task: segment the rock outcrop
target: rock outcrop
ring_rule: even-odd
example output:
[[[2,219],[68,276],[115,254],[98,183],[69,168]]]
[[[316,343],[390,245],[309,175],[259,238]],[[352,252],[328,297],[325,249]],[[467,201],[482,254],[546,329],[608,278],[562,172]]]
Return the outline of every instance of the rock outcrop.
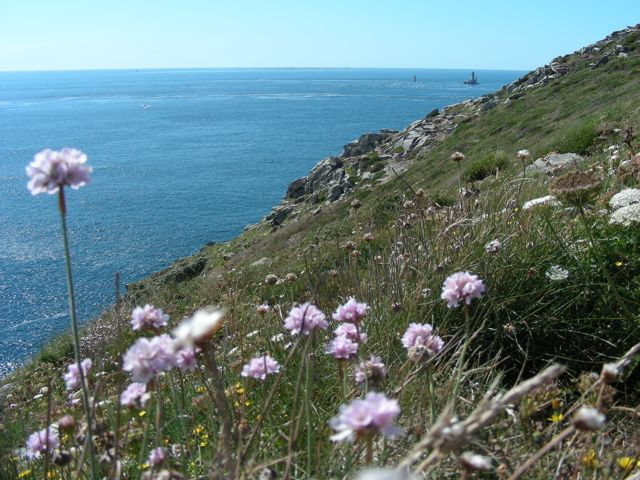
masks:
[[[552,176],[562,171],[576,166],[580,163],[584,161],[583,157],[575,153],[567,153],[561,154],[555,153],[551,153],[543,157],[537,159],[530,165],[526,167],[526,173],[542,172]]]

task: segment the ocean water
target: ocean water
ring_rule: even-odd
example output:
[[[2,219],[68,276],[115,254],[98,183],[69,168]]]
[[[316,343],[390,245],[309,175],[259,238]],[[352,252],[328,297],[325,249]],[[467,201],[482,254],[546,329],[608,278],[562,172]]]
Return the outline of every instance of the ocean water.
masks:
[[[470,72],[453,70],[281,69],[168,70],[0,73],[0,376],[30,357],[49,339],[69,327],[61,243],[55,196],[31,196],[26,188],[25,166],[41,149],[73,146],[84,151],[94,169],[91,185],[68,193],[69,226],[79,318],[84,322],[112,303],[115,271],[121,273],[123,285],[170,265],[177,258],[193,253],[208,241],[224,241],[238,234],[246,224],[254,223],[280,201],[289,182],[305,174],[320,158],[341,152],[342,146],[365,132],[386,128],[401,129],[435,108],[491,92],[525,72],[501,71],[478,71],[480,85],[467,86],[462,83]]]

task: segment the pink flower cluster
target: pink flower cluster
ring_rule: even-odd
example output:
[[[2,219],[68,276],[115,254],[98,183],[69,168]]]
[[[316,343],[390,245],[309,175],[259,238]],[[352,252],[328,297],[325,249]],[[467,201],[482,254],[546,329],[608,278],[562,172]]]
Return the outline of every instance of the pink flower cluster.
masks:
[[[307,335],[317,329],[321,329],[326,330],[328,326],[325,315],[315,306],[309,303],[305,303],[297,307],[292,308],[284,322],[284,327],[290,331],[293,335],[302,334]]]
[[[433,327],[429,324],[423,324],[411,323],[405,332],[401,340],[404,347],[410,352],[415,354],[418,351],[425,354],[429,357],[432,357],[441,351],[444,345],[444,341],[438,336],[433,333]]]
[[[331,355],[338,360],[346,360],[356,355],[358,350],[358,343],[357,343],[344,335],[338,335],[326,346],[325,352]]]
[[[33,433],[27,438],[25,455],[29,460],[39,458],[41,454],[45,453],[47,450],[51,455],[59,446],[59,436],[57,428],[54,425]]]
[[[145,406],[150,396],[147,392],[146,384],[137,382],[132,383],[121,393],[120,400],[121,405],[131,408],[141,408]]]
[[[92,171],[92,167],[85,165],[87,156],[80,151],[72,148],[64,148],[59,151],[46,149],[36,154],[33,160],[26,168],[26,173],[29,178],[28,188],[33,196],[42,193],[55,194],[61,187],[70,186],[76,189],[89,183],[89,175]]]
[[[366,383],[370,386],[379,384],[386,376],[386,367],[379,357],[371,356],[368,360],[361,362],[357,367],[355,373],[355,379],[358,384],[364,384]]]
[[[242,377],[250,377],[259,380],[265,380],[268,375],[277,373],[280,369],[278,362],[269,355],[266,354],[261,356],[253,358],[243,367],[241,374]]]
[[[369,436],[379,433],[391,437],[397,434],[399,430],[394,424],[395,419],[400,413],[400,408],[397,400],[390,400],[382,393],[369,392],[364,399],[355,399],[350,404],[341,406],[338,415],[330,420],[330,426],[337,432],[331,436],[331,441],[352,441],[355,437]]]
[[[166,457],[166,452],[164,448],[160,447],[156,447],[150,451],[148,459],[148,463],[153,466],[157,466],[163,463]]]
[[[75,390],[81,387],[81,383],[80,372],[76,361],[68,366],[67,371],[63,376],[66,385],[66,389],[69,391]],[[87,358],[81,362],[82,370],[83,375],[86,379],[89,374],[92,364],[91,359]]]
[[[172,338],[167,333],[162,335],[150,338],[140,338],[128,349],[123,358],[123,370],[131,372],[135,382],[148,383],[156,373],[163,371],[169,371],[174,367],[178,367],[184,369],[193,369],[195,366],[195,353],[192,349],[182,347]]]
[[[155,330],[166,326],[169,319],[169,315],[165,314],[161,309],[153,307],[152,305],[147,304],[143,307],[137,307],[132,311],[131,320],[132,329],[135,331],[148,329]]]
[[[359,303],[353,298],[349,298],[349,300],[344,304],[338,307],[336,311],[333,315],[333,319],[337,321],[352,323],[357,323],[366,316],[369,306],[365,303]]]
[[[366,303],[358,303],[354,298],[350,298],[346,303],[338,307],[336,311],[333,315],[334,319],[343,323],[334,330],[335,337],[326,348],[326,352],[339,360],[345,360],[354,357],[357,353],[359,344],[366,342],[367,338],[366,334],[361,331],[362,327],[359,323],[366,314],[369,307]]]
[[[485,286],[483,282],[479,277],[468,272],[457,272],[446,279],[443,286],[441,298],[446,301],[449,308],[457,307],[462,301],[468,306],[474,298],[481,298],[485,290]]]
[[[358,343],[366,343],[368,337],[367,337],[366,333],[362,332],[362,328],[352,323],[344,323],[337,327],[334,331],[336,336],[344,336],[353,342]]]

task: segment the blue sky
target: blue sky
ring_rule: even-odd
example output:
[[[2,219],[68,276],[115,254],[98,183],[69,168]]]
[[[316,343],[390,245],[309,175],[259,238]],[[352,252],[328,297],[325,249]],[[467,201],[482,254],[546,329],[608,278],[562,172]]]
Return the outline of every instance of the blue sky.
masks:
[[[638,0],[597,1],[593,0],[497,0],[493,1],[447,0],[319,0],[314,2],[301,0],[0,0],[0,70],[48,70],[71,69],[176,67],[371,67],[529,69],[542,65],[558,55],[568,53],[603,37],[612,31],[640,22]]]

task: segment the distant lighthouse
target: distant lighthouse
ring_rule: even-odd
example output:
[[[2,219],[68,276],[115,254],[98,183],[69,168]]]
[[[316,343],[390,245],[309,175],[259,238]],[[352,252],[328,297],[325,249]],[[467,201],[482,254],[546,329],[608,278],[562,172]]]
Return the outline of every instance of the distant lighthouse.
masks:
[[[464,81],[464,84],[471,85],[477,85],[478,83],[477,78],[475,74],[475,72],[472,72],[470,78]]]

